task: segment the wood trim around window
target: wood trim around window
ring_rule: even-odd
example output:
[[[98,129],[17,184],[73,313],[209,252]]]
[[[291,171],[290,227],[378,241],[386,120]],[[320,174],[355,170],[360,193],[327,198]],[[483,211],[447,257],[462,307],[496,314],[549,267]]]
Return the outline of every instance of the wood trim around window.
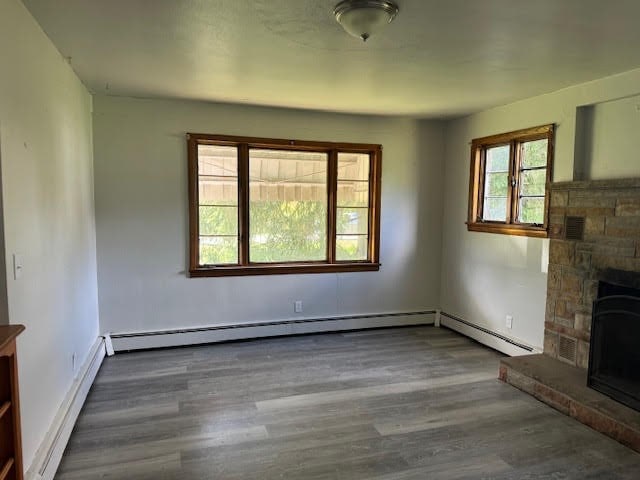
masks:
[[[554,137],[554,125],[551,124],[474,139],[471,144],[468,215],[466,224],[469,231],[493,233],[544,238],[548,237],[548,221],[549,213],[550,187],[553,171]],[[520,145],[527,142],[542,139],[547,139],[546,183],[544,205],[544,224],[535,224],[517,222],[519,204],[521,156],[519,150]],[[484,181],[486,162],[486,152],[489,147],[510,146],[507,200],[507,213],[505,222],[486,220],[482,219]]]
[[[380,268],[379,257],[382,153],[382,146],[377,144],[368,144],[323,142],[187,133],[189,213],[189,277],[202,277],[322,273],[376,271]],[[268,263],[252,263],[249,258],[249,152],[251,148],[304,151],[326,153],[328,157],[327,172],[327,207],[328,212],[327,235],[327,261]],[[238,147],[238,264],[210,265],[201,265],[199,261],[199,200],[198,145],[213,145]],[[338,153],[368,153],[370,158],[369,171],[369,228],[368,259],[360,261],[336,261],[337,169]]]

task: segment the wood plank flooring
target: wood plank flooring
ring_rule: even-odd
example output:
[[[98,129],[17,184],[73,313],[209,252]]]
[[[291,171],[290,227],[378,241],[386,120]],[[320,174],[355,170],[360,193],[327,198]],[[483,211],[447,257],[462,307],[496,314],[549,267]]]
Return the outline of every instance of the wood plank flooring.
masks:
[[[250,479],[371,480],[448,479],[640,479],[640,455],[496,379],[500,355],[446,329],[415,327],[293,337],[123,354],[106,359],[79,418],[55,479],[60,480],[125,479],[129,480]]]

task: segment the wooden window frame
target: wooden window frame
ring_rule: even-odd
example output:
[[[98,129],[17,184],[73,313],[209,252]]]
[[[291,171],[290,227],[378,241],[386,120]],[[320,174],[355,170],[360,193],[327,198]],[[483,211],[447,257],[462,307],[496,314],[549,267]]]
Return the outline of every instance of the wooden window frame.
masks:
[[[343,143],[309,141],[188,133],[187,137],[188,159],[190,252],[189,257],[189,276],[194,277],[210,277],[256,275],[325,273],[374,271],[379,271],[380,211],[382,146],[375,144]],[[327,186],[327,261],[264,263],[249,262],[249,152],[251,148],[301,151],[326,153],[328,157]],[[238,239],[239,257],[238,264],[224,265],[199,265],[199,200],[198,145],[232,146],[238,148]],[[368,259],[359,261],[336,261],[337,167],[338,153],[368,153],[370,158],[369,179],[369,228]]]
[[[554,125],[550,124],[471,140],[471,151],[468,218],[466,223],[468,231],[473,231],[533,237],[548,238],[550,187],[553,170],[554,136]],[[544,209],[544,224],[521,223],[517,221],[519,203],[521,160],[521,152],[519,146],[525,142],[547,139],[547,164]],[[507,215],[505,222],[482,219],[483,208],[486,155],[487,148],[510,145],[509,174],[507,201]]]

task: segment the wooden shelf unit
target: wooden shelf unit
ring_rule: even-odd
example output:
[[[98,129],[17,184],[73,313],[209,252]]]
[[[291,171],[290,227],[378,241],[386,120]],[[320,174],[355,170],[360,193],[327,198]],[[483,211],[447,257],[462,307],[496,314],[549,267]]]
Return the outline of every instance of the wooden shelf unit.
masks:
[[[0,480],[23,480],[20,410],[16,348],[16,338],[25,328],[21,325],[10,325],[8,326],[0,326]]]

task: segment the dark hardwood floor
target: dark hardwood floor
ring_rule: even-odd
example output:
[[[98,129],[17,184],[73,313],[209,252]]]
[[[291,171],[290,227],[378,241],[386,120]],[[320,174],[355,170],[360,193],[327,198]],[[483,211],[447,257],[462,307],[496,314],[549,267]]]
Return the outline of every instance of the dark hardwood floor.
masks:
[[[418,327],[292,337],[123,354],[106,359],[76,425],[56,478],[60,480],[125,479],[129,480],[248,479],[360,479],[383,480],[433,479],[640,479],[640,455],[543,404],[497,379],[499,354],[446,329]]]

